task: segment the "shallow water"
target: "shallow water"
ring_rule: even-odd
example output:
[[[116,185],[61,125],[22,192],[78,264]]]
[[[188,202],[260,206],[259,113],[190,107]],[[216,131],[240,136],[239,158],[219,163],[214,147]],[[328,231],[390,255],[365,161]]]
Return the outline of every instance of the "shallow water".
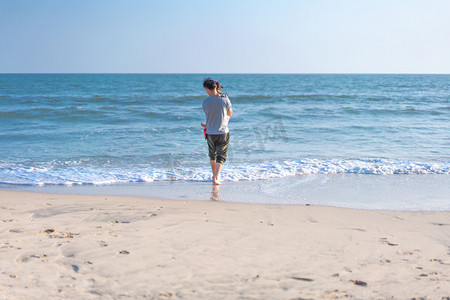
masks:
[[[104,195],[118,195],[148,197],[153,197],[165,199],[182,200],[218,201],[283,205],[287,204],[306,205],[321,205],[361,209],[405,210],[416,211],[439,211],[450,210],[450,175],[440,175],[432,174],[416,176],[393,175],[389,176],[372,176],[357,174],[316,174],[314,175],[302,175],[262,180],[226,182],[222,185],[215,186],[208,182],[174,181],[158,181],[147,183],[127,183],[108,185],[100,185],[66,186],[58,185],[38,187],[34,186],[21,186],[20,190],[37,192],[71,194]],[[16,189],[18,186],[9,186]]]

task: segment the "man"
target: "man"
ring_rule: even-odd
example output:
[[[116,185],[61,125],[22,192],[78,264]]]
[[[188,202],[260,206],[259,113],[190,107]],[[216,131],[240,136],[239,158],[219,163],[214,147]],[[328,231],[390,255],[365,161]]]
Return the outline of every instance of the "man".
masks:
[[[222,88],[219,82],[207,77],[203,82],[203,86],[208,96],[201,104],[206,115],[206,124],[201,123],[201,127],[206,128],[206,137],[208,145],[211,168],[213,174],[212,179],[214,185],[220,185],[219,177],[224,163],[226,160],[230,136],[228,126],[229,117],[232,115],[231,103],[226,94],[221,93],[220,89]]]

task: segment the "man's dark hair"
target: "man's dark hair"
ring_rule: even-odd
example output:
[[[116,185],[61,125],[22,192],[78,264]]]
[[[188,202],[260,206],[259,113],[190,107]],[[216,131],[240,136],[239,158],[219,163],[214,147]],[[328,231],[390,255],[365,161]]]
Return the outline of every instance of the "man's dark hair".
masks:
[[[223,88],[219,82],[220,81],[216,81],[209,77],[205,79],[204,79],[203,83],[203,87],[209,89],[209,90],[213,90],[217,88],[217,89],[219,92],[221,88]]]

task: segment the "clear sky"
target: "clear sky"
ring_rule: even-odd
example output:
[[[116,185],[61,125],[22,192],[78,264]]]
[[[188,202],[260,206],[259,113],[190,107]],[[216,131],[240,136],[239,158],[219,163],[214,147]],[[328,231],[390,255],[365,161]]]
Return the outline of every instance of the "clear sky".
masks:
[[[222,1],[180,0],[0,0],[0,72],[113,73],[450,73],[450,0],[443,0],[236,0]]]

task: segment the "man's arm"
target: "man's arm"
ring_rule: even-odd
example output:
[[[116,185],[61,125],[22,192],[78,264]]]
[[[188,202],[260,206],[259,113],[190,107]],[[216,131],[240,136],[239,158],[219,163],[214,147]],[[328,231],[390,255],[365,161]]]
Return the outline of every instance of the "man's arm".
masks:
[[[225,98],[226,100],[227,116],[231,117],[233,112],[232,110],[231,103],[228,97]]]

